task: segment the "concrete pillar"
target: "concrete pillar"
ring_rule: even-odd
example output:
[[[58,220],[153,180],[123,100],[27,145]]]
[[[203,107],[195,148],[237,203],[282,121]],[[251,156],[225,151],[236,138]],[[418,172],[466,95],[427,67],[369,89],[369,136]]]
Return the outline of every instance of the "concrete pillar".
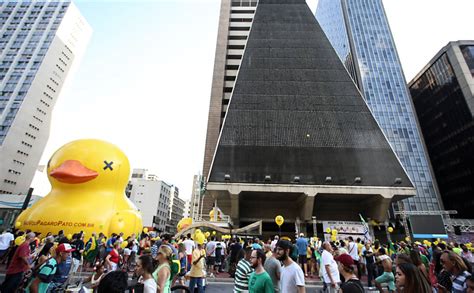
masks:
[[[304,197],[302,201],[300,211],[301,211],[300,216],[302,222],[310,221],[312,220],[314,204],[315,196],[315,194],[304,194]]]
[[[231,207],[231,211],[230,215],[234,226],[239,226],[240,222],[239,220],[240,218],[240,203],[239,194],[231,193],[230,194]]]

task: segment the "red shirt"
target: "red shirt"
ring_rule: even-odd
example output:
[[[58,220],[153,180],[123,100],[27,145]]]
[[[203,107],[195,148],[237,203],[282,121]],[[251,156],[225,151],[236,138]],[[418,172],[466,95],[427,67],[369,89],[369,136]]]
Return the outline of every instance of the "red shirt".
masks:
[[[116,250],[114,249],[108,254],[111,256],[109,260],[114,263],[118,264],[119,262],[119,256]]]
[[[30,244],[27,242],[25,242],[19,246],[16,250],[13,257],[10,265],[7,270],[6,274],[14,274],[22,272],[27,272],[29,269],[29,265],[24,262],[22,258],[23,257],[29,258],[30,254]]]

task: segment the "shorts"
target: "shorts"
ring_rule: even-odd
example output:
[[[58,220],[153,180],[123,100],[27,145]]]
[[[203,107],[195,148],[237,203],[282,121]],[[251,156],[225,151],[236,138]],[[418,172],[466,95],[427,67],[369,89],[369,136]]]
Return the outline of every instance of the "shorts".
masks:
[[[215,257],[213,256],[209,256],[207,259],[207,264],[208,266],[212,266],[215,265]]]
[[[394,280],[395,280],[393,272],[384,272],[383,274],[375,279],[376,282],[380,284],[383,283],[387,283],[388,287],[390,291],[395,291],[395,285]]]
[[[298,258],[300,264],[305,264],[307,263],[307,259],[306,255],[299,255]]]

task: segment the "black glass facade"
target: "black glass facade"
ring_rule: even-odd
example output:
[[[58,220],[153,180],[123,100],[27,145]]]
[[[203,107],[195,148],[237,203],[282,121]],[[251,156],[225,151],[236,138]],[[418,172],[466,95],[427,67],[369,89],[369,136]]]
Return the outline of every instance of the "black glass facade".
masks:
[[[416,80],[411,83],[410,90],[431,160],[444,204],[446,210],[458,210],[457,218],[474,218],[474,124],[473,117],[446,53],[444,53]],[[465,59],[472,73],[474,73],[474,46],[465,46],[462,50]]]

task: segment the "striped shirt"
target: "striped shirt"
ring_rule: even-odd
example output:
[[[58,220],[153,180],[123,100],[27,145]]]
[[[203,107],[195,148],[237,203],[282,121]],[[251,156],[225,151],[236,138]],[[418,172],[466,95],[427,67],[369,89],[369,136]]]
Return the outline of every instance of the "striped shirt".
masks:
[[[241,259],[238,263],[235,274],[234,283],[234,293],[241,293],[248,292],[248,284],[250,275],[253,271],[252,266],[251,268],[251,263],[245,259]]]
[[[471,275],[469,272],[465,271],[464,271],[453,280],[452,284],[452,293],[465,293],[467,289],[467,286],[466,281]]]

